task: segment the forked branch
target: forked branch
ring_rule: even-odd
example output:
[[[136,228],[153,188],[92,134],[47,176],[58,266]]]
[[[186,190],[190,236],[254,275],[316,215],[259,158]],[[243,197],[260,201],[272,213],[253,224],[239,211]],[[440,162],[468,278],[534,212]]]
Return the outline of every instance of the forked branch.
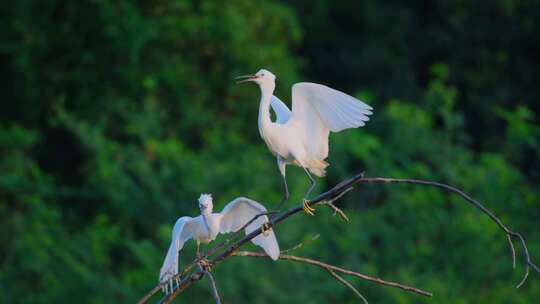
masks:
[[[457,194],[485,214],[499,226],[505,233],[509,242],[514,266],[515,266],[515,251],[512,240],[518,239],[522,247],[526,268],[524,276],[517,286],[521,287],[527,279],[530,268],[540,274],[540,268],[532,262],[525,240],[521,234],[511,230],[497,217],[480,203],[459,189],[443,183],[413,179],[403,179],[372,177],[374,178],[365,177],[362,173],[342,182],[308,202],[311,207],[320,204],[332,204],[355,185],[364,183],[377,184],[394,184],[398,183],[429,186],[441,189]],[[422,295],[431,296],[431,293],[397,283],[389,282],[343,269],[314,260],[281,254],[280,259],[302,259],[302,262],[310,264],[310,260],[312,265],[316,265],[325,269],[336,279],[351,289],[364,300],[363,296],[348,282],[341,278],[337,273],[352,275],[382,285],[400,288],[409,291],[415,292]],[[209,266],[213,267],[232,255],[239,255],[241,254],[258,257],[259,253],[238,252],[239,248],[263,232],[261,227],[228,246],[221,252],[207,262]],[[173,278],[180,281],[172,292],[165,296],[160,303],[169,303],[179,294],[194,282],[200,280],[205,275],[205,271],[197,270],[180,279],[199,261],[193,261],[184,271]],[[272,228],[293,215],[302,211],[304,207],[300,204],[274,216],[269,220],[267,228]],[[158,292],[163,284],[160,284],[148,292],[138,303],[143,304],[153,295]],[[213,255],[218,250],[212,250]],[[261,257],[266,255],[261,253]]]
[[[221,304],[221,299],[219,295],[215,281],[212,274],[209,271],[205,270],[199,263],[199,270],[204,272],[204,274],[208,277],[213,296],[216,303],[217,304]]]
[[[311,265],[319,267],[330,272],[353,276],[361,279],[382,285],[401,289],[405,291],[416,293],[421,295],[430,297],[434,295],[430,292],[429,292],[413,287],[407,286],[399,283],[388,281],[378,278],[356,272],[332,265],[316,260],[308,258],[291,255],[280,255],[279,258],[281,260],[287,260]],[[265,253],[259,252],[241,251],[237,251],[232,254],[234,256],[243,256],[265,258],[269,258]]]
[[[504,231],[507,237],[512,256],[512,264],[515,269],[516,262],[515,256],[515,250],[513,244],[513,239],[518,239],[522,247],[526,266],[524,275],[521,281],[517,284],[516,288],[520,288],[525,282],[529,274],[530,268],[532,268],[540,275],[540,269],[536,264],[532,262],[524,237],[520,234],[511,230],[496,216],[489,210],[480,203],[461,190],[449,185],[441,183],[430,181],[411,179],[380,178],[375,177],[376,178],[363,178],[358,182],[363,183],[399,183],[421,185],[436,187],[457,194],[485,214],[498,225],[500,229]]]

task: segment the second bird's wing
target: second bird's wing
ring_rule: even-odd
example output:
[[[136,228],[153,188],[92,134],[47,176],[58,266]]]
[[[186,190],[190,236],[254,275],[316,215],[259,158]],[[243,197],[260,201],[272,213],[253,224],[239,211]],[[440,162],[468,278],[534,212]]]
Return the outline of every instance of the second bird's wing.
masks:
[[[286,105],[286,104],[281,101],[280,99],[273,95],[271,99],[271,103],[270,104],[272,108],[276,115],[276,123],[281,124],[285,124],[289,119],[292,113]]]
[[[183,247],[184,243],[188,240],[192,238],[197,229],[201,228],[195,218],[186,216],[178,219],[175,224],[172,233],[172,240],[164,261],[160,270],[159,281],[162,283],[169,281],[172,277],[178,273],[178,262],[179,252]]]
[[[256,201],[244,197],[240,197],[227,204],[221,212],[222,218],[221,217],[220,233],[236,232],[245,225],[258,214],[263,213],[267,211],[265,207]],[[274,260],[278,259],[280,251],[275,234],[271,228],[267,236],[261,234],[251,240],[255,244],[263,248],[266,253]],[[263,224],[268,221],[268,217],[265,215],[259,217],[246,227],[245,230],[246,235],[259,228]]]

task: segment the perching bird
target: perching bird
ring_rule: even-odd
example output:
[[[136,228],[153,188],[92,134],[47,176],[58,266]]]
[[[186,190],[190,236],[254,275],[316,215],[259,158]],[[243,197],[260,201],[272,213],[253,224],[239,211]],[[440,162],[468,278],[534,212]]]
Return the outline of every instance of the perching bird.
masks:
[[[237,77],[237,83],[252,81],[259,85],[261,93],[258,122],[259,131],[261,136],[273,154],[277,156],[277,163],[285,185],[284,201],[288,199],[289,195],[285,173],[286,165],[293,164],[302,167],[312,183],[304,196],[304,211],[313,216],[314,209],[307,204],[307,197],[314,187],[315,182],[310,173],[320,177],[325,176],[325,170],[328,165],[325,159],[328,155],[328,137],[330,131],[337,132],[350,128],[363,127],[374,109],[368,105],[359,100],[344,93],[320,84],[304,82],[293,85],[292,90],[292,113],[280,99],[273,95],[275,87],[275,75],[264,69],[260,69],[256,74]],[[270,106],[276,114],[276,121],[272,122],[270,116]]]
[[[206,244],[214,240],[219,233],[223,233],[236,232],[259,214],[267,212],[266,208],[256,201],[243,197],[236,198],[225,206],[221,213],[212,213],[213,205],[211,194],[201,194],[198,201],[201,215],[193,218],[188,216],[180,217],[175,223],[172,234],[172,241],[160,271],[159,281],[162,283],[169,282],[164,288],[165,292],[172,290],[173,283],[171,279],[178,273],[178,266],[179,252],[187,240],[194,239],[197,244],[197,257],[199,257],[199,246],[201,243]],[[261,234],[251,240],[255,244],[263,248],[270,258],[274,260],[278,259],[280,251],[275,235],[271,228],[265,228],[269,218],[265,215],[257,218],[245,228],[246,235],[262,226],[265,231]],[[171,289],[166,286],[171,284]]]

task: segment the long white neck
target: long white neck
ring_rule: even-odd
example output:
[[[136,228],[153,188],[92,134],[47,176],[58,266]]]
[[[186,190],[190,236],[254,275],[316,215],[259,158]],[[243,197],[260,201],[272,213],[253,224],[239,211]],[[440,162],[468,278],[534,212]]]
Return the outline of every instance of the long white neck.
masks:
[[[212,211],[207,209],[201,212],[201,213],[204,225],[207,231],[209,236],[213,234],[212,233],[210,223]]]
[[[260,83],[261,97],[259,110],[258,125],[260,134],[264,137],[263,133],[269,126],[271,122],[270,117],[270,106],[271,100],[275,86],[275,83],[265,83],[261,84]]]

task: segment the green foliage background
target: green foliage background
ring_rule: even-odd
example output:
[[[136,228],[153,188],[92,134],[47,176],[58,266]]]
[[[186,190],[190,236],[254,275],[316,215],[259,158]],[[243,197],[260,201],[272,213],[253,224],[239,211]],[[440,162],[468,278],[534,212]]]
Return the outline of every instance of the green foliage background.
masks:
[[[371,176],[422,178],[451,183],[469,192],[527,238],[532,257],[540,262],[540,130],[538,116],[540,112],[540,32],[540,3],[536,1],[316,1],[135,1],[113,0],[75,1],[19,1],[3,4],[0,13],[0,80],[3,86],[0,119],[0,303],[132,303],[157,283],[158,271],[170,240],[170,229],[178,216],[197,213],[196,202],[199,192],[213,192],[217,209],[236,196],[248,196],[273,207],[279,200],[283,187],[273,158],[259,137],[256,125],[259,91],[253,86],[236,86],[232,77],[266,68],[278,75],[277,95],[288,102],[292,82],[307,80],[324,83],[362,98],[377,110],[367,127],[332,135],[328,177],[318,183],[318,192],[363,169]],[[321,237],[296,253],[435,292],[432,299],[356,280],[352,283],[374,303],[537,303],[540,296],[540,277],[534,273],[520,290],[514,289],[523,271],[523,262],[513,271],[505,237],[492,222],[457,197],[421,187],[365,185],[350,193],[341,200],[352,222],[346,225],[322,208],[315,217],[297,216],[276,229],[282,249],[319,233]],[[319,269],[289,263],[233,258],[213,270],[226,303],[358,303],[354,295]],[[308,183],[300,169],[290,168],[288,181],[293,195],[288,204],[298,201]],[[196,284],[177,302],[211,303],[207,285]],[[191,243],[185,252],[195,250]]]

